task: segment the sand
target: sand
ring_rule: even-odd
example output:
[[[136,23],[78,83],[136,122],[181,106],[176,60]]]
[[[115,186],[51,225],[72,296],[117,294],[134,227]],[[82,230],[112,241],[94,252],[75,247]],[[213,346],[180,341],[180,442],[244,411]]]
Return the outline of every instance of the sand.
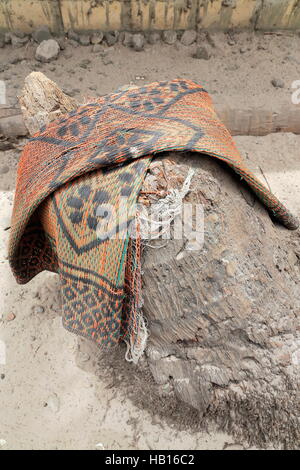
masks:
[[[179,427],[141,408],[130,399],[125,386],[121,386],[114,375],[113,364],[100,365],[96,357],[84,352],[84,343],[61,326],[61,312],[58,279],[56,275],[43,272],[25,286],[17,285],[9,269],[6,253],[17,163],[25,139],[19,142],[16,149],[0,152],[0,414],[0,449],[11,449],[234,449],[248,448],[247,443],[234,442],[233,438],[212,428],[210,432]],[[300,78],[300,59],[299,38],[288,36],[256,36],[251,33],[236,34],[236,45],[229,47],[224,34],[214,35],[215,49],[206,44],[213,54],[209,61],[193,59],[192,55],[196,46],[164,45],[147,46],[145,51],[138,53],[119,45],[109,48],[103,47],[103,53],[93,53],[90,47],[67,45],[55,62],[41,65],[34,60],[34,46],[15,50],[9,46],[0,50],[0,64],[4,70],[0,74],[7,84],[7,104],[15,104],[25,77],[31,70],[40,70],[82,102],[89,97],[105,94],[126,83],[139,84],[180,77],[196,80],[208,90],[216,101],[240,107],[254,106],[275,109],[290,103],[293,81]],[[300,216],[300,159],[299,154],[300,136],[289,134],[274,134],[264,137],[236,137],[235,140],[249,166],[291,210]],[[274,78],[284,80],[285,88],[274,88],[270,81]],[[22,61],[12,64],[17,57]]]

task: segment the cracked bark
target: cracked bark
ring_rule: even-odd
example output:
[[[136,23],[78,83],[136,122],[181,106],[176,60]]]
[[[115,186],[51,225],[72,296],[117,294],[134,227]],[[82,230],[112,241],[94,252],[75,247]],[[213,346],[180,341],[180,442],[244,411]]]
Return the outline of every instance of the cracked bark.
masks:
[[[193,167],[195,171],[190,194],[185,198],[189,202],[203,204],[205,229],[204,244],[200,250],[188,251],[184,240],[171,240],[162,248],[145,248],[143,263],[144,278],[144,311],[149,323],[150,336],[146,353],[150,368],[157,384],[199,411],[203,418],[212,417],[222,428],[259,445],[268,441],[291,448],[299,446],[299,386],[300,342],[299,327],[300,305],[300,243],[299,232],[291,232],[273,223],[268,213],[247,188],[225,167],[208,157],[169,154],[166,168],[171,188],[177,187],[179,179],[183,180],[189,168]]]

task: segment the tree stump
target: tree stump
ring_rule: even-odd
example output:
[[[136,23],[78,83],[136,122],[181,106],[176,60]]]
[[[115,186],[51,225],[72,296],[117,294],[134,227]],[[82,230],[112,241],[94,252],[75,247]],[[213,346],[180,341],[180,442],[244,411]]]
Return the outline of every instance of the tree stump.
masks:
[[[150,333],[146,353],[150,369],[157,383],[168,389],[184,402],[198,410],[202,417],[212,416],[227,431],[234,431],[251,441],[261,444],[268,441],[294,448],[299,444],[299,386],[300,352],[299,324],[300,308],[300,232],[291,232],[273,223],[266,210],[232,172],[209,157],[171,154],[164,163],[169,186],[173,188],[183,181],[189,168],[194,168],[195,172],[187,201],[204,207],[204,244],[201,249],[189,250],[189,239],[171,240],[161,248],[145,248],[143,262],[144,302],[143,311],[148,320]]]
[[[150,391],[158,397],[158,410],[170,402],[180,417],[188,409],[197,410],[197,420],[203,424],[212,421],[223,429],[258,445],[270,443],[287,448],[296,448],[300,441],[299,410],[299,380],[300,358],[299,322],[300,310],[300,243],[299,232],[291,232],[273,223],[267,211],[230,169],[209,157],[190,154],[168,153],[154,159],[145,180],[139,199],[142,204],[149,207],[172,189],[180,189],[190,168],[194,169],[190,190],[184,201],[193,204],[201,204],[204,212],[204,243],[201,248],[188,239],[146,241],[143,254],[143,313],[148,322],[149,336],[144,359],[136,365],[124,365],[125,359],[114,361],[115,373],[140,376],[139,387],[143,392],[138,403],[144,407],[151,402],[148,384],[142,380],[150,370],[154,380]],[[30,133],[64,112],[75,106],[51,81],[33,72],[26,80],[26,86],[20,100],[25,121]],[[113,355],[109,353],[107,359],[111,364]],[[83,346],[93,350],[92,344]],[[173,404],[181,402],[186,406]]]

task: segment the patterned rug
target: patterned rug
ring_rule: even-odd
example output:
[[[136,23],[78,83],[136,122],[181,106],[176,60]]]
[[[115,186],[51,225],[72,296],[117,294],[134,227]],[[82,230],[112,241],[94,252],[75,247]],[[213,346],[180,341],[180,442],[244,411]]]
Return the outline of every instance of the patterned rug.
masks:
[[[70,331],[92,339],[100,346],[112,346],[122,340],[134,342],[139,326],[139,294],[141,285],[140,246],[138,236],[134,243],[129,236],[129,225],[135,220],[137,196],[152,158],[156,153],[164,151],[192,151],[211,156],[227,163],[251,188],[268,209],[273,217],[290,229],[296,229],[299,223],[264,185],[246,168],[229,133],[217,117],[208,94],[202,87],[192,81],[178,80],[154,83],[139,88],[116,92],[79,107],[34,135],[24,149],[19,162],[9,247],[9,261],[18,283],[26,283],[42,270],[49,270],[60,274],[63,302],[63,324]]]

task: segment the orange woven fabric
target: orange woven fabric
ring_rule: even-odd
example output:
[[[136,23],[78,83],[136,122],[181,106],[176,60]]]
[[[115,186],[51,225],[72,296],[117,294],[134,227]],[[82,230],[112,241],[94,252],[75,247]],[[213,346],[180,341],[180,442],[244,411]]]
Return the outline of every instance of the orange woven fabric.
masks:
[[[80,107],[59,120],[53,122],[34,136],[24,148],[19,164],[9,247],[9,258],[11,267],[18,282],[25,283],[42,270],[48,269],[59,273],[62,284],[63,308],[63,320],[66,328],[84,336],[92,338],[100,345],[111,345],[126,337],[131,320],[127,307],[132,304],[125,286],[133,283],[125,279],[126,261],[132,258],[132,250],[128,250],[128,223],[135,218],[135,204],[146,171],[154,154],[166,150],[193,151],[209,155],[225,162],[244,179],[276,219],[290,229],[298,228],[298,222],[264,185],[246,168],[229,133],[217,117],[208,94],[202,87],[192,81],[175,80],[168,82],[153,83],[140,88],[117,92]],[[115,227],[115,219],[111,219],[102,229],[106,237],[99,237],[96,229],[98,220],[97,207],[110,203],[118,213],[118,237],[112,237]],[[128,209],[126,213],[120,210],[122,197],[128,199]]]

